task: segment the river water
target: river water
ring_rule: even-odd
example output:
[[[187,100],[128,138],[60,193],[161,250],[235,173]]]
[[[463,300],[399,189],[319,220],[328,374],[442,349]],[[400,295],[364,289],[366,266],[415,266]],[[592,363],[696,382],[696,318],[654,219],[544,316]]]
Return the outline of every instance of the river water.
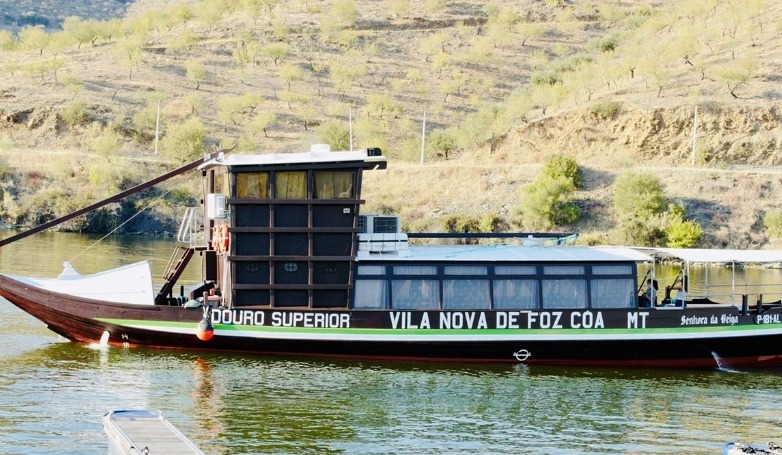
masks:
[[[503,454],[659,454],[663,453],[720,454],[725,441],[759,442],[782,441],[782,371],[668,371],[457,365],[318,360],[139,349],[103,348],[66,342],[47,330],[42,324],[0,298],[0,454],[103,454],[109,451],[100,418],[111,409],[158,409],[207,454],[402,454],[413,453],[444,454],[482,453]],[[92,247],[95,237],[57,233],[34,236],[3,248],[0,258],[3,273],[57,276],[64,260],[71,260],[78,271],[86,273],[150,257],[154,276],[160,276],[175,242],[137,238],[115,238]],[[198,270],[189,270],[188,279],[198,281]]]

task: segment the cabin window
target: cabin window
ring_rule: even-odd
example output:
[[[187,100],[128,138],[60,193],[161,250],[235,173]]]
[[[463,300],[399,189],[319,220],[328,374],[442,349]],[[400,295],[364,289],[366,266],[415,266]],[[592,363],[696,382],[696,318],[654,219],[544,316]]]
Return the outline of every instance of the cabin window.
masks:
[[[387,289],[388,285],[388,281],[384,280],[356,280],[354,294],[355,295],[354,304],[354,309],[384,309],[388,308],[388,294]]]
[[[443,281],[443,305],[445,309],[490,309],[489,281],[480,279],[464,279],[452,280],[448,279]]]
[[[354,173],[350,171],[318,171],[314,173],[314,186],[315,198],[320,199],[345,199],[354,197]]]
[[[636,306],[635,289],[635,280],[631,279],[594,279],[590,281],[591,303],[591,308],[631,308]]]
[[[435,275],[437,272],[437,266],[394,266],[393,271],[395,275]]]
[[[495,266],[494,271],[495,275],[536,275],[536,266]]]
[[[444,274],[449,275],[487,275],[487,267],[483,266],[474,266],[465,265],[461,266],[444,266]]]
[[[268,198],[268,191],[269,177],[267,172],[245,172],[245,173],[236,173],[236,186],[237,192],[236,196],[239,198]]]
[[[275,197],[278,199],[306,199],[306,172],[302,171],[291,171],[287,172],[275,172]]]
[[[439,295],[439,282],[435,280],[409,279],[392,280],[392,307],[396,309],[415,310],[427,309],[432,310],[439,309],[440,296]]]
[[[580,279],[548,279],[542,281],[542,301],[544,309],[578,309],[587,308],[586,280]]]
[[[592,275],[633,275],[632,267],[629,265],[602,265],[600,266],[592,266]]]
[[[513,280],[502,279],[493,281],[493,305],[495,309],[533,309],[538,308],[538,288],[536,280]]]
[[[358,275],[386,275],[386,266],[358,266],[357,271]]]
[[[585,266],[544,266],[543,269],[545,275],[585,275]]]
[[[228,175],[224,171],[220,172],[221,171],[216,171],[214,175],[214,186],[215,192],[223,194],[230,194],[229,191],[230,186],[229,184]]]

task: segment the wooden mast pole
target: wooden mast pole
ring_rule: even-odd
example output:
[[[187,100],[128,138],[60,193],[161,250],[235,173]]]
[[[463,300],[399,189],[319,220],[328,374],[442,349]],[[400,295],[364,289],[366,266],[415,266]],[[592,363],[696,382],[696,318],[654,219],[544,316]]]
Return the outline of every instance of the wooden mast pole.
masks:
[[[87,206],[65,215],[4,239],[0,240],[0,247],[11,243],[39,232],[66,221],[87,213],[103,206],[120,200],[130,195],[148,188],[183,173],[196,168],[205,162],[233,149],[233,148],[216,151],[209,154],[200,159],[196,160],[157,177],[128,189],[102,200]]]

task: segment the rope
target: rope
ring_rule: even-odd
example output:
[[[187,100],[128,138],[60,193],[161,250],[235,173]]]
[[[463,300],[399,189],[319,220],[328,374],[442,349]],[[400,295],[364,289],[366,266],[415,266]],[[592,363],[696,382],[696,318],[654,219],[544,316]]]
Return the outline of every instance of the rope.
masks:
[[[145,211],[157,205],[163,198],[184,181],[186,177],[189,178],[189,174],[184,174],[177,179],[179,180],[174,180],[174,184],[166,191],[156,198],[148,205],[140,210],[125,221],[117,226],[105,235],[97,240],[82,251],[71,258],[69,261],[72,262],[76,259],[84,254],[111,235]]]

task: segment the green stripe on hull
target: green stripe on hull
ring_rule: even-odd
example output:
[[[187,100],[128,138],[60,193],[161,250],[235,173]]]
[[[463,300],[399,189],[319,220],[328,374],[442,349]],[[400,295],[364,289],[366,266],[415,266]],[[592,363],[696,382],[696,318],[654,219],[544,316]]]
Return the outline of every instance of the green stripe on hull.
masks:
[[[606,328],[596,329],[457,329],[410,329],[326,328],[284,327],[224,324],[213,324],[214,330],[225,331],[263,332],[284,333],[361,335],[456,335],[463,336],[468,334],[485,335],[575,335],[668,334],[705,333],[714,333],[782,329],[782,324],[769,324],[722,326],[695,326],[668,328],[647,328],[625,329]],[[147,328],[160,330],[164,328],[179,329],[195,329],[197,323],[189,322],[179,322],[96,318],[101,322],[121,326],[137,328]]]

